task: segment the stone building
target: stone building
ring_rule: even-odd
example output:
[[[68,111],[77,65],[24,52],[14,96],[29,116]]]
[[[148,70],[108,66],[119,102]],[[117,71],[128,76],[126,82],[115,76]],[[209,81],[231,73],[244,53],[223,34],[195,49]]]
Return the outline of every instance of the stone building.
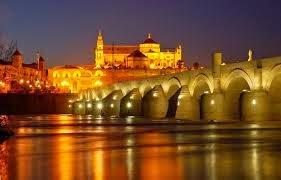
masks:
[[[133,51],[128,57],[127,56],[126,67],[131,68],[132,68],[136,69],[141,68],[145,69],[148,68],[150,63],[148,59],[143,53],[138,50]]]
[[[140,44],[132,45],[119,45],[111,44],[113,45],[104,44],[103,35],[99,32],[96,45],[95,52],[95,64],[97,67],[112,66],[117,66],[128,67],[129,64],[132,64],[132,59],[130,55],[134,52],[137,51],[141,52],[144,56],[146,56],[148,61],[147,68],[153,69],[170,68],[177,68],[179,62],[182,62],[182,50],[181,45],[173,49],[161,49],[159,43],[152,39],[151,33],[147,35],[149,36]],[[127,62],[130,61],[130,63]]]
[[[97,88],[119,82],[138,79],[146,78],[154,76],[180,72],[185,70],[182,65],[182,51],[181,46],[174,49],[165,50],[161,51],[160,44],[153,40],[150,34],[149,34],[147,39],[138,45],[105,45],[102,34],[99,31],[95,53],[95,64],[87,65],[72,65],[58,66],[48,69],[48,81],[55,87],[63,92],[69,92],[76,93],[89,88]]]
[[[42,81],[46,81],[47,76],[46,73],[45,65],[45,61],[42,56],[38,56],[37,61],[30,64],[28,64],[24,63],[24,57],[20,52],[19,50],[16,50],[12,56],[10,61],[6,61],[0,60],[0,80],[2,87],[0,87],[2,89],[1,92],[9,90],[9,89],[11,82],[19,82],[26,81],[30,82],[38,80]]]

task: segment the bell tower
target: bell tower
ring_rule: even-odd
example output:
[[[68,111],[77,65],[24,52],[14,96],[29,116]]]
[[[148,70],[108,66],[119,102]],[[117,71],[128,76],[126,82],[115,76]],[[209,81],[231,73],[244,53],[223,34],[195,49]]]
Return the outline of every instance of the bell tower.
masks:
[[[97,41],[95,52],[95,66],[98,67],[103,66],[104,64],[104,57],[103,48],[104,46],[103,41],[103,37],[101,31],[99,31]]]

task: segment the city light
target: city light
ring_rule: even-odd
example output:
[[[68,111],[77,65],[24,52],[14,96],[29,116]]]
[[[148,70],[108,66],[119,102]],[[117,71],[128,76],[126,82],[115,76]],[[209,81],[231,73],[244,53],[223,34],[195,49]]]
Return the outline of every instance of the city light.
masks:
[[[113,108],[114,106],[114,104],[111,104],[110,107]]]
[[[94,83],[94,86],[99,87],[103,85],[102,81],[98,80]]]
[[[102,103],[98,103],[97,106],[97,108],[101,110],[103,108],[103,104]]]
[[[19,83],[22,84],[24,83],[24,80],[22,79],[20,79]]]
[[[128,102],[126,106],[128,107],[126,108],[131,108],[132,107],[132,103],[130,102]]]
[[[69,108],[72,108],[72,105],[68,105]]]
[[[252,102],[253,105],[256,105],[256,99],[253,99]]]
[[[92,104],[90,103],[88,103],[87,106],[87,108],[90,108],[88,109],[92,108]]]
[[[82,104],[80,104],[77,106],[81,109],[83,107]]]
[[[210,103],[212,105],[216,104],[214,103],[216,102],[212,99]]]
[[[69,86],[70,85],[69,82],[64,80],[64,81],[61,82],[61,86]]]
[[[0,82],[0,87],[4,87],[5,85],[5,83],[1,81]]]

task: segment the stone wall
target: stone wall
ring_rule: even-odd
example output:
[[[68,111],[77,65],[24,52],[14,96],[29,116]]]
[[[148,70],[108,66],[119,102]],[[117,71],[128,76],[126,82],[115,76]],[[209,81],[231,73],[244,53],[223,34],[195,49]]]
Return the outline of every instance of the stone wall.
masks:
[[[56,114],[71,113],[71,110],[70,112],[68,106],[69,104],[69,100],[72,100],[77,98],[77,94],[23,94],[0,94],[0,114]]]

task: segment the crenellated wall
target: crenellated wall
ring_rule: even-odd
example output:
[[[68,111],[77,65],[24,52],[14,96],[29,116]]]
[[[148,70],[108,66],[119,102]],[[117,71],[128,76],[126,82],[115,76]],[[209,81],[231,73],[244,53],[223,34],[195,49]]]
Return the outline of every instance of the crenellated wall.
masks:
[[[206,120],[243,120],[247,121],[268,120],[281,120],[281,57],[266,58],[262,59],[227,64],[223,63],[222,53],[213,53],[212,67],[203,69],[189,71],[166,75],[153,77],[145,79],[114,84],[100,89],[89,89],[80,93],[80,101],[75,103],[80,103],[87,100],[93,104],[99,102],[103,104],[100,115],[109,116],[143,116],[150,118],[157,118],[174,117],[180,119],[184,119],[197,120],[201,119]],[[112,94],[119,92],[114,101]],[[135,94],[135,99],[129,97]],[[110,107],[109,103],[114,105],[114,107]],[[111,108],[117,108],[117,110],[110,110]],[[93,106],[92,111],[97,107]],[[87,111],[91,114],[93,112]]]

